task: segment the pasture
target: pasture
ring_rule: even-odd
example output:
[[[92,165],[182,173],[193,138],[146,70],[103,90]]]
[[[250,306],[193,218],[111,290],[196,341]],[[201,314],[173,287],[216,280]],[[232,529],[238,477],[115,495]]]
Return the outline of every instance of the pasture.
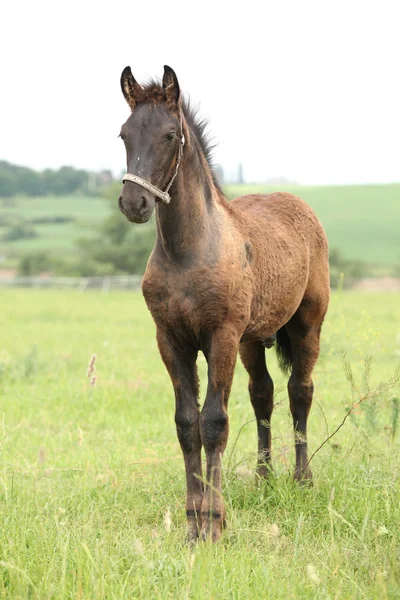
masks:
[[[63,254],[75,252],[75,242],[77,238],[95,236],[102,221],[109,213],[109,205],[103,198],[80,196],[69,196],[15,197],[0,205],[0,252],[18,256],[26,252],[35,251],[51,251]],[[33,227],[38,237],[18,239],[7,242],[1,240],[6,230],[4,223],[20,218]],[[50,222],[38,223],[38,221],[48,219],[52,217],[68,219],[64,222]]]
[[[398,230],[398,224],[400,220],[400,184],[373,185],[323,186],[264,186],[258,185],[229,186],[226,190],[229,198],[248,193],[256,193],[285,190],[299,196],[313,208],[324,227],[329,241],[330,248],[339,249],[346,258],[361,260],[374,265],[392,265],[400,262],[400,244]]]
[[[311,453],[337,428],[350,406],[369,390],[373,392],[351,415],[337,434],[318,451],[312,462],[314,487],[301,489],[289,478],[294,462],[292,428],[284,376],[278,370],[273,349],[266,353],[276,390],[272,427],[274,478],[269,485],[256,483],[254,476],[256,457],[256,428],[247,390],[247,376],[238,361],[229,407],[230,437],[224,460],[224,493],[229,527],[218,545],[185,546],[185,482],[183,461],[175,432],[173,391],[156,346],[154,326],[140,294],[9,290],[0,294],[1,344],[0,359],[1,428],[0,505],[0,598],[168,598],[367,599],[394,599],[400,597],[400,447],[398,429],[400,394],[399,386],[374,392],[380,383],[389,381],[400,362],[400,306],[397,295],[334,292],[323,332],[321,356],[315,371],[315,399],[309,421],[309,442]],[[94,352],[97,356],[95,385],[86,378],[87,365]],[[206,362],[200,357],[201,398],[205,391]],[[349,363],[354,373],[355,385],[349,384]]]
[[[229,185],[224,188],[228,198],[249,193],[283,190],[289,191],[303,198],[315,211],[326,231],[331,248],[338,249],[348,259],[361,260],[373,266],[374,273],[391,275],[393,268],[400,262],[400,248],[398,230],[400,219],[400,184],[336,186],[275,186],[258,184],[256,185]],[[77,196],[49,197],[28,198],[18,197],[5,204],[0,204],[0,253],[17,256],[31,251],[56,251],[58,255],[76,252],[75,240],[81,237],[95,237],[102,221],[110,213],[110,204],[101,198],[92,198]],[[37,237],[6,242],[1,240],[6,229],[2,221],[20,216],[35,228]],[[68,217],[70,222],[34,224],[36,220],[45,217]]]

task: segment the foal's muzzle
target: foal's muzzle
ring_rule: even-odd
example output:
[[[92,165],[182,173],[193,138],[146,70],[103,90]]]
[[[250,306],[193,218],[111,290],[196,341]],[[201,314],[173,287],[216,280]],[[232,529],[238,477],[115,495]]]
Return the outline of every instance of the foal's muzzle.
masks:
[[[150,218],[154,209],[155,203],[155,197],[150,192],[131,182],[127,181],[124,185],[121,195],[119,196],[118,203],[120,211],[126,216],[128,220],[134,223],[146,223]]]

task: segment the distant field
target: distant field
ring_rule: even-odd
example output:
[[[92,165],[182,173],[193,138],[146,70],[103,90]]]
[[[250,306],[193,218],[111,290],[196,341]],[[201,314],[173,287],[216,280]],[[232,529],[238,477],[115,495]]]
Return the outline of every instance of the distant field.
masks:
[[[389,273],[391,268],[400,261],[400,184],[389,185],[335,186],[307,187],[303,186],[271,186],[255,185],[227,186],[226,191],[229,198],[249,193],[285,190],[296,194],[308,202],[314,209],[325,227],[331,248],[338,248],[347,259],[358,259],[376,265]],[[109,212],[109,205],[103,198],[66,197],[18,198],[14,205],[6,206],[0,203],[0,218],[6,215],[21,215],[28,220],[43,216],[65,216],[73,218],[73,222],[54,224],[33,225],[39,237],[0,243],[0,253],[18,255],[24,252],[38,250],[54,250],[65,253],[74,252],[77,237],[95,235],[99,224]],[[0,239],[6,228],[0,226]]]
[[[39,250],[47,251],[56,250],[61,252],[70,253],[75,250],[75,240],[82,236],[88,237],[97,233],[98,227],[102,221],[109,213],[109,207],[106,201],[102,198],[78,196],[56,197],[49,196],[34,198],[17,198],[11,201],[9,206],[0,203],[0,217],[11,216],[20,216],[29,221],[43,217],[68,217],[74,220],[64,223],[32,224],[39,236],[31,239],[21,239],[10,242],[0,241],[0,252],[6,254],[11,253],[20,254],[24,252]],[[5,227],[0,227],[0,239],[5,230]]]
[[[366,262],[387,265],[392,265],[400,262],[400,184],[388,185],[336,186],[307,187],[303,186],[259,186],[255,185],[231,186],[227,187],[227,193],[230,198],[249,193],[254,193],[262,191],[267,193],[280,190],[288,191],[299,196],[309,204],[315,211],[325,228],[331,248],[337,248],[348,258],[362,260]]]

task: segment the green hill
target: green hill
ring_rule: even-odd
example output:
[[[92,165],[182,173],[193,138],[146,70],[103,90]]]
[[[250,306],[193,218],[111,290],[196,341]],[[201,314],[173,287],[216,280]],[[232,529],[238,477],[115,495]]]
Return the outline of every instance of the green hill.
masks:
[[[390,184],[386,185],[330,186],[307,187],[303,186],[272,186],[252,185],[228,186],[226,191],[230,198],[249,193],[279,191],[289,191],[305,200],[315,211],[325,228],[328,238],[330,247],[339,249],[347,259],[357,259],[373,264],[389,266],[400,262],[400,184]]]
[[[336,186],[318,186],[312,187],[298,186],[244,185],[225,186],[229,198],[249,193],[279,191],[289,191],[301,197],[311,205],[326,229],[331,249],[338,249],[347,259],[358,259],[375,267],[375,272],[390,273],[394,265],[400,263],[400,184],[382,185]],[[110,211],[110,204],[103,199],[76,195],[72,196],[19,197],[0,200],[0,254],[6,257],[6,265],[16,264],[21,255],[34,251],[56,252],[59,256],[76,252],[75,242],[78,237],[96,237],[100,224]],[[22,220],[28,229],[27,237],[8,236],[11,225]]]
[[[33,251],[56,252],[60,254],[70,254],[76,251],[75,244],[76,238],[95,236],[102,221],[109,213],[109,204],[101,197],[74,196],[17,197],[0,200],[0,254],[6,256],[8,264],[13,264],[22,254]],[[36,237],[19,237],[9,240],[4,239],[12,226],[22,220],[34,233]]]

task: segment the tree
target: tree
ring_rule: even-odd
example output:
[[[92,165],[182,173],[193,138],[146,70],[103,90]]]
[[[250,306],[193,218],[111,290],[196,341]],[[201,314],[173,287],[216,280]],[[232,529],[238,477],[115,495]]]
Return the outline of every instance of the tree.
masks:
[[[121,184],[114,184],[105,191],[104,196],[111,206],[111,215],[104,220],[100,230],[100,234],[96,240],[90,239],[82,239],[78,241],[82,261],[93,265],[97,264],[100,270],[106,265],[112,269],[114,273],[139,274],[144,273],[148,259],[155,242],[155,225],[154,220],[147,225],[134,226],[120,212],[117,203],[117,199],[121,189]]]
[[[15,176],[11,173],[7,171],[0,168],[0,197],[10,197],[16,194],[16,183]]]
[[[334,248],[329,251],[330,278],[331,282],[331,287],[335,288],[341,285],[342,278],[345,287],[349,287],[356,280],[365,276],[366,272],[366,264],[358,260],[351,260],[344,258],[341,252],[338,249]]]
[[[66,195],[84,191],[86,194],[91,191],[97,193],[98,189],[102,190],[104,187],[109,185],[112,180],[112,172],[105,170],[91,174],[84,170],[80,170],[70,166],[61,167],[59,170],[45,169],[42,173],[29,168],[12,164],[5,161],[0,161],[0,197],[11,197],[20,194],[31,196],[36,196],[45,194]],[[93,190],[89,190],[89,180],[91,175],[97,181],[96,185]]]

